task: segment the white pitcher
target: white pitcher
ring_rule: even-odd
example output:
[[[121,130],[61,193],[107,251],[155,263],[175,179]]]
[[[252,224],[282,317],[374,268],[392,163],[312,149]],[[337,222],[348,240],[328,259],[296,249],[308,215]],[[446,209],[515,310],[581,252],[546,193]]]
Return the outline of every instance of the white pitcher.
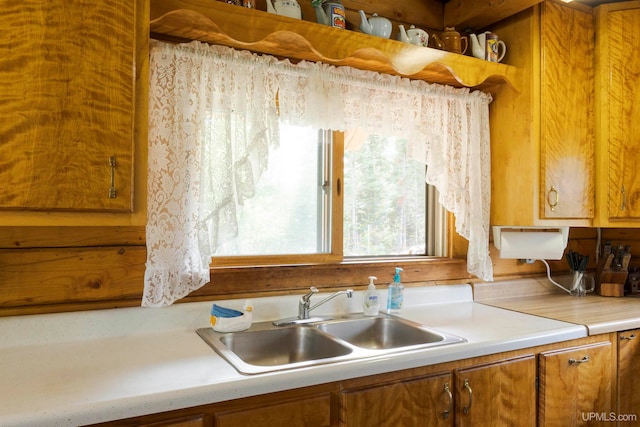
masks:
[[[301,19],[302,15],[300,6],[296,0],[266,0],[267,10],[270,13],[281,15],[296,19]]]

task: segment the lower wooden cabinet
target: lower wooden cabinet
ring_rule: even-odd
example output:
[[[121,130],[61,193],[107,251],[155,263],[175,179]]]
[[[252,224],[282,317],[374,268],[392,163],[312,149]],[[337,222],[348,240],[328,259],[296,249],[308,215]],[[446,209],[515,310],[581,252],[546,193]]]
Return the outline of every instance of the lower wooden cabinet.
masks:
[[[607,334],[526,349],[324,384],[304,388],[233,400],[102,424],[108,426],[221,427],[259,426],[264,427],[395,427],[418,426],[423,427],[490,426],[529,427],[538,426],[617,425],[608,418],[617,409],[614,388],[616,371],[614,339],[619,338],[621,368],[618,375],[626,375],[624,382],[619,380],[621,404],[618,413],[638,412],[640,393],[634,391],[634,380],[638,381],[640,342],[630,338],[634,331],[619,335]]]
[[[430,376],[401,381],[357,390],[348,390],[341,393],[341,426],[349,427],[380,426],[398,427],[423,426],[487,426],[491,425],[520,426],[536,426],[536,406],[536,362],[534,354],[516,357],[459,369]]]
[[[344,391],[340,395],[340,426],[359,427],[370,426],[374,427],[453,426],[453,401],[452,376],[450,372],[445,372],[436,375],[411,379],[362,389]]]
[[[222,412],[214,412],[214,426],[219,427],[245,427],[250,426],[273,427],[329,427],[331,423],[331,402],[329,393],[323,395],[285,402],[281,402],[257,407],[245,407]]]
[[[173,418],[157,422],[147,423],[138,425],[141,427],[207,427],[205,416],[204,414],[199,414],[197,415],[189,416],[185,417]]]
[[[544,352],[539,355],[539,391],[538,426],[561,426],[566,427],[584,425],[612,425],[610,417],[615,408],[612,396],[612,382],[615,369],[614,350],[611,341],[603,342]]]
[[[618,332],[617,349],[618,358],[617,383],[617,397],[618,405],[617,414],[622,417],[629,416],[630,420],[622,425],[629,426],[640,426],[640,329]]]
[[[534,354],[523,356],[455,370],[455,426],[536,426],[536,360]]]

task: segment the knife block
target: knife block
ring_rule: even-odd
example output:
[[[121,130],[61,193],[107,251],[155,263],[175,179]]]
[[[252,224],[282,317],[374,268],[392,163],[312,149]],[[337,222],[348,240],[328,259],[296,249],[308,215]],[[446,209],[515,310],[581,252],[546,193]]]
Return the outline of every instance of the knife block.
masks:
[[[603,270],[596,279],[596,291],[600,296],[615,297],[624,297],[624,289],[628,274],[628,271],[624,270]]]

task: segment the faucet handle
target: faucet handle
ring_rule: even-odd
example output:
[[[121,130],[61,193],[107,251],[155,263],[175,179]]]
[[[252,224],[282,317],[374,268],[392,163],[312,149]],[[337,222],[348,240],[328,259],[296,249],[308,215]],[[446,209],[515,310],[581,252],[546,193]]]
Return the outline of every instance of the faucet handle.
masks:
[[[308,304],[312,295],[319,292],[317,288],[312,286],[311,288],[310,286],[310,292],[307,294],[301,297],[301,299],[304,303]]]

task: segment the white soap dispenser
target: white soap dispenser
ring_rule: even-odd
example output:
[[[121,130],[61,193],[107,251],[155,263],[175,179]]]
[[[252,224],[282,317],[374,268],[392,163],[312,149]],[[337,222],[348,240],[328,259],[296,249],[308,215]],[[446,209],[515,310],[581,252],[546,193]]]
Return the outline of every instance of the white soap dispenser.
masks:
[[[374,280],[378,279],[374,276],[370,276],[368,288],[365,292],[363,298],[363,309],[364,315],[369,316],[375,316],[379,314],[379,310],[380,300],[378,292],[375,287]]]

